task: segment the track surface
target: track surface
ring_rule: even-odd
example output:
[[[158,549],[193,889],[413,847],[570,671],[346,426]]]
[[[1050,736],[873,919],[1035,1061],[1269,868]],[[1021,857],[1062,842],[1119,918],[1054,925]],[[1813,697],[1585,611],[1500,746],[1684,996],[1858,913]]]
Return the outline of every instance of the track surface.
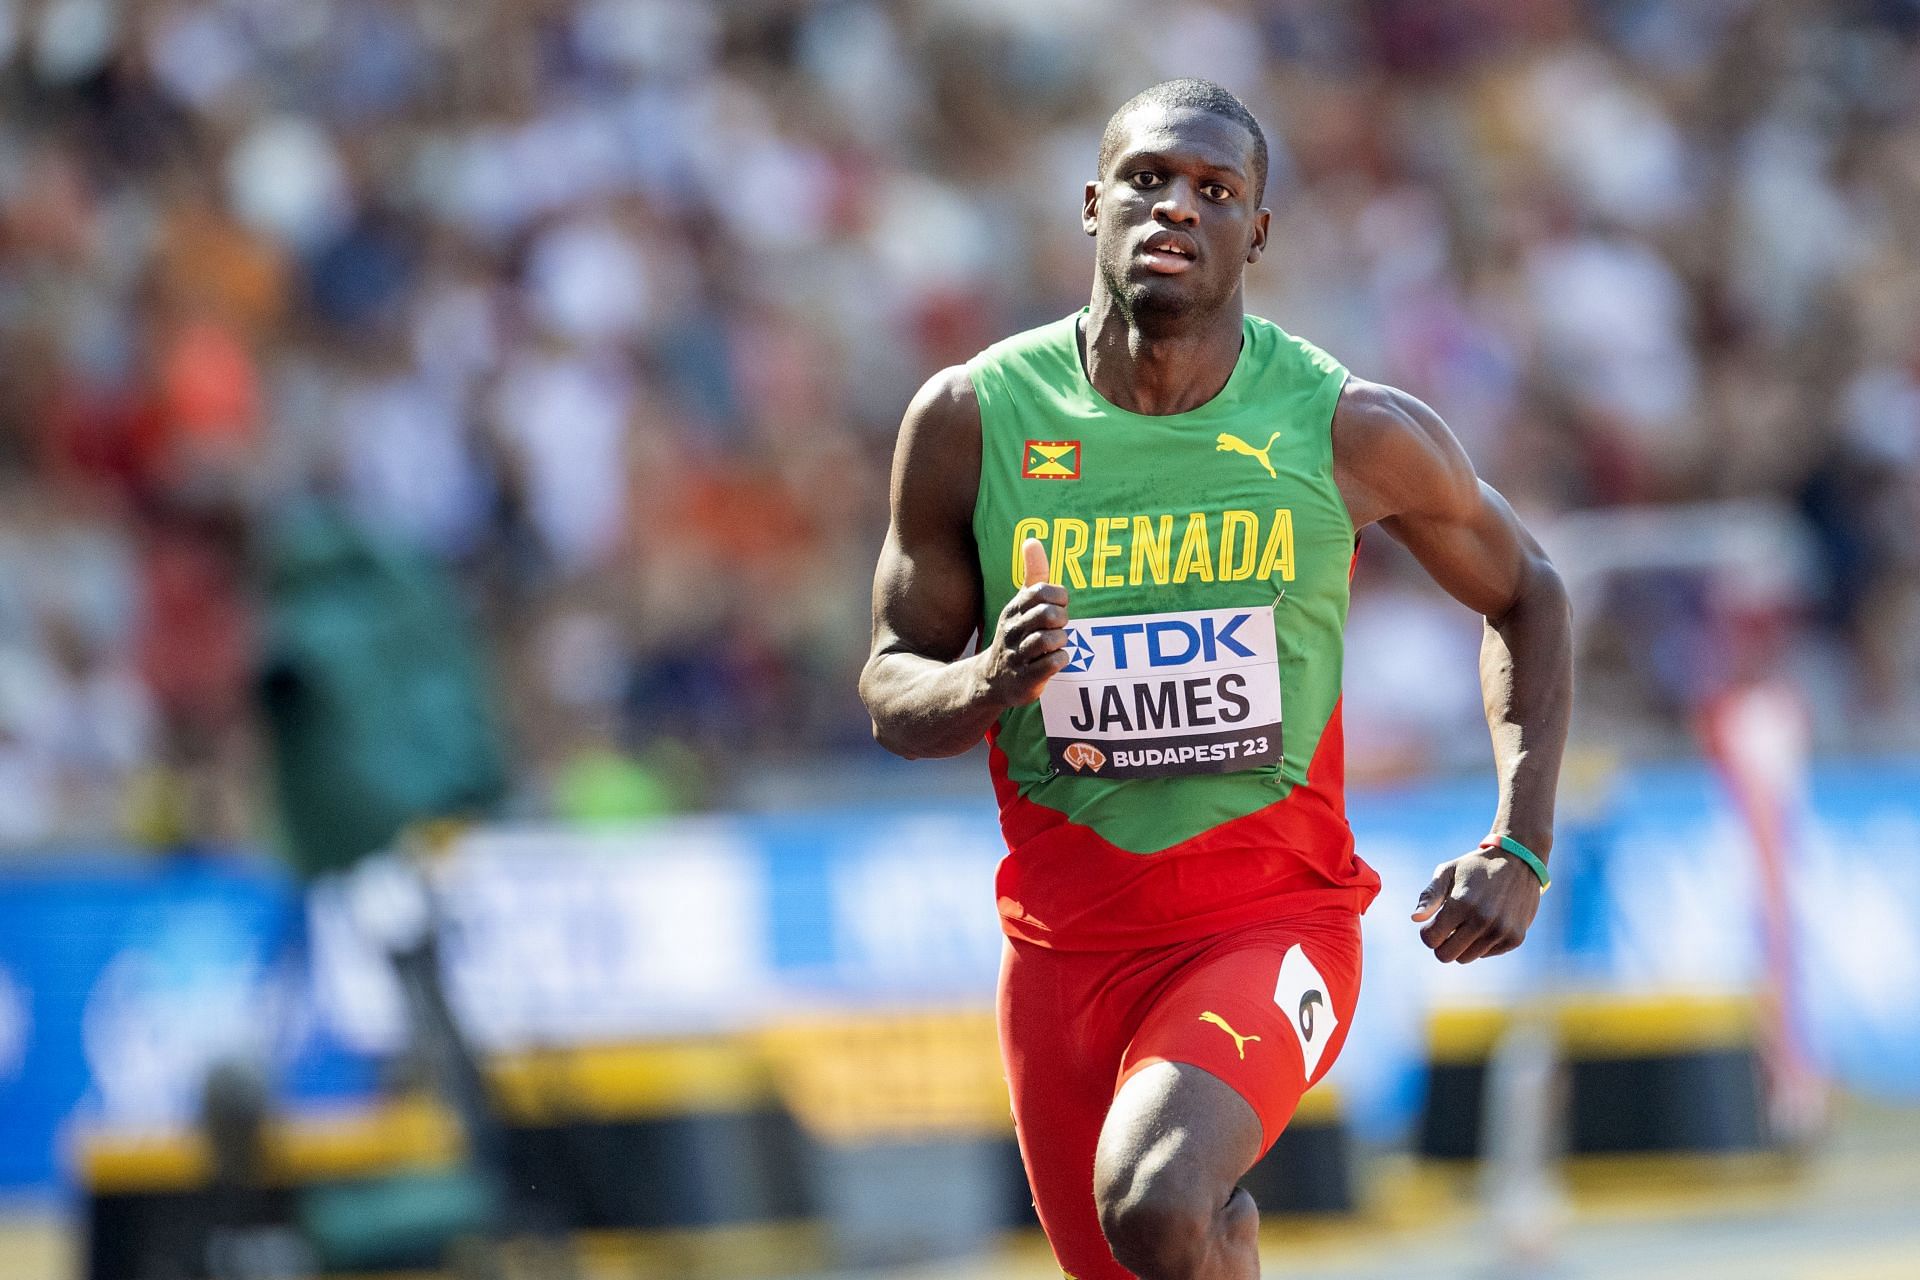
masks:
[[[1851,1109],[1826,1150],[1797,1173],[1738,1178],[1715,1185],[1712,1179],[1624,1178],[1581,1192],[1565,1210],[1565,1221],[1544,1261],[1506,1262],[1473,1202],[1425,1194],[1407,1196],[1374,1212],[1365,1226],[1266,1233],[1263,1272],[1286,1280],[1613,1280],[1920,1280],[1920,1110]],[[884,1280],[1059,1280],[1036,1243],[1022,1240],[997,1257],[887,1273]]]
[[[1920,1280],[1920,1108],[1899,1109],[1848,1107],[1842,1122],[1820,1155],[1795,1172],[1760,1171],[1723,1179],[1629,1166],[1572,1196],[1545,1261],[1505,1262],[1466,1182],[1445,1183],[1392,1168],[1376,1169],[1377,1201],[1361,1221],[1274,1228],[1265,1235],[1264,1274],[1277,1280],[1682,1280]],[[79,1275],[74,1234],[56,1218],[15,1213],[0,1216],[0,1280],[68,1280]],[[980,1257],[894,1271],[815,1275],[794,1280],[1060,1280],[1037,1237],[1024,1236]],[[589,1265],[582,1280],[630,1280],[632,1270],[597,1271]]]

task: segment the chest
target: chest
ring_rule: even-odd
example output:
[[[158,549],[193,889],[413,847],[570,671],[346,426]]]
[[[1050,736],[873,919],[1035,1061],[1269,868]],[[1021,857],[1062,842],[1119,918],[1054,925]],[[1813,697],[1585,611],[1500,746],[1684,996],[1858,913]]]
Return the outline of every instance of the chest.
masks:
[[[1003,602],[1021,583],[1020,545],[1031,536],[1047,547],[1052,579],[1075,593],[1077,612],[1104,615],[1159,609],[1269,602],[1285,590],[1312,590],[1324,578],[1343,586],[1352,544],[1350,526],[1325,461],[1324,442],[1295,438],[1278,422],[1249,415],[1247,420],[1201,428],[1103,420],[1023,423],[1019,439],[1006,441],[994,466],[983,456],[983,489],[975,524],[990,601]]]

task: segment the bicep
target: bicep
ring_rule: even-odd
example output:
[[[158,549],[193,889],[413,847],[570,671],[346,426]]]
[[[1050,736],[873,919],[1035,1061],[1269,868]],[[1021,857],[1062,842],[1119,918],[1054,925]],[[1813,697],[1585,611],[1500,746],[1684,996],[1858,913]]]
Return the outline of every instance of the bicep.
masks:
[[[977,627],[980,605],[979,574],[971,561],[942,544],[903,538],[898,527],[889,530],[876,570],[873,592],[873,656],[903,652],[949,662],[962,656]]]
[[[901,651],[947,662],[962,656],[977,627],[983,593],[970,522],[980,474],[978,408],[963,370],[949,370],[930,381],[907,411],[896,447],[890,493],[891,519],[876,570],[873,591],[873,657]]]

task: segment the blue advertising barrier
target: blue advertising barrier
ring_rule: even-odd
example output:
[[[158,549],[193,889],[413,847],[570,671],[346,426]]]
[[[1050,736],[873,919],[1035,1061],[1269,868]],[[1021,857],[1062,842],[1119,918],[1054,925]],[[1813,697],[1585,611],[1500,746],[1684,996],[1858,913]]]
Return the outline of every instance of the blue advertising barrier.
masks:
[[[165,863],[96,853],[5,867],[0,873],[0,1171],[0,1192],[50,1189],[59,1183],[62,1132],[75,1118],[107,1117],[133,1126],[165,1126],[191,1117],[206,1064],[226,1056],[269,1064],[288,1095],[300,1099],[364,1094],[370,1088],[372,1063],[329,1042],[300,995],[304,925],[294,884],[271,864],[232,858],[182,858]]]
[[[503,1049],[752,1028],[793,1013],[864,1006],[980,1006],[991,1000],[1001,944],[992,904],[992,871],[1001,851],[991,807],[985,804],[692,819],[607,835],[518,829],[475,833],[450,861],[441,885],[449,989],[465,1023],[484,1046]],[[208,1063],[237,1056],[263,1066],[290,1100],[362,1096],[402,1033],[397,997],[377,953],[355,935],[332,888],[303,896],[273,864],[257,860],[64,856],[0,868],[0,1193],[62,1189],[64,1133],[75,1121],[170,1125],[191,1117]],[[1744,830],[1713,776],[1699,768],[1623,773],[1606,798],[1563,820],[1553,886],[1528,947],[1490,964],[1436,965],[1407,918],[1435,863],[1476,844],[1491,811],[1491,783],[1446,783],[1356,794],[1351,805],[1360,851],[1383,875],[1384,892],[1366,918],[1365,994],[1335,1079],[1358,1133],[1381,1141],[1403,1136],[1420,1103],[1426,1013],[1437,1004],[1508,1001],[1553,992],[1748,991],[1761,979],[1752,859]],[[1844,1088],[1920,1101],[1920,762],[1822,769],[1815,777],[1789,874],[1797,950],[1798,1028],[1815,1060]]]

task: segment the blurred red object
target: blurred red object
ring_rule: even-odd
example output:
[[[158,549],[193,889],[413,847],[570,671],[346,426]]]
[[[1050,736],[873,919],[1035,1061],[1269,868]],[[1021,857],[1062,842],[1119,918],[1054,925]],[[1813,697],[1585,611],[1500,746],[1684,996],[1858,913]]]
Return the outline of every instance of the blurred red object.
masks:
[[[181,325],[164,343],[157,363],[163,427],[175,441],[224,449],[241,449],[250,443],[259,423],[261,398],[257,372],[252,355],[232,331],[208,320]]]
[[[241,589],[239,560],[215,532],[183,521],[166,520],[149,531],[141,562],[142,607],[137,640],[138,664],[165,722],[179,731],[217,734],[240,722],[247,713],[255,636],[254,618]]]

